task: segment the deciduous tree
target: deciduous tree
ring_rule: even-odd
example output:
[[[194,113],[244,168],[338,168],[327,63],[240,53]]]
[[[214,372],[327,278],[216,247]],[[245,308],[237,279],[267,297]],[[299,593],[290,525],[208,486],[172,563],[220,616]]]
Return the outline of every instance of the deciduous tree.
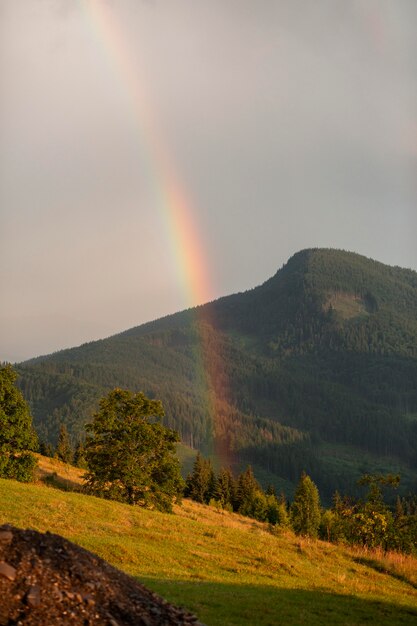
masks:
[[[92,423],[87,425],[86,458],[88,469],[86,477],[88,490],[100,496],[167,511],[171,511],[173,499],[178,499],[182,493],[183,483],[179,469],[179,462],[175,454],[175,445],[179,438],[177,433],[161,425],[157,420],[163,416],[164,412],[160,401],[147,398],[142,392],[136,393],[116,388],[100,401],[99,410],[94,416]]]

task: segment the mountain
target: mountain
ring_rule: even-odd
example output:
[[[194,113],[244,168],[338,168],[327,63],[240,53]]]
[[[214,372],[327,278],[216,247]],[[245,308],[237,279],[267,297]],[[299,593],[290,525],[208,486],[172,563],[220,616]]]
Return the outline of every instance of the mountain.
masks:
[[[115,386],[138,390],[162,400],[166,411],[165,424],[178,430],[184,443],[218,457],[220,463],[235,465],[252,462],[270,480],[297,481],[302,469],[311,474],[327,497],[336,489],[352,491],[352,483],[363,473],[374,471],[401,471],[404,489],[417,489],[417,272],[388,266],[353,253],[328,249],[308,249],[295,254],[272,278],[255,288],[136,327],[109,338],[25,362],[19,366],[21,387],[32,408],[40,438],[55,442],[60,424],[65,422],[74,439],[81,437],[100,396]]]

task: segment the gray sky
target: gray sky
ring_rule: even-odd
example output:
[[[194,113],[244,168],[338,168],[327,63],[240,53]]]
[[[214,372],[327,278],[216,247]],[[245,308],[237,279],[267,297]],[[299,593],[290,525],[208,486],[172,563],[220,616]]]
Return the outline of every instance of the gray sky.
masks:
[[[190,302],[248,289],[266,280],[295,252],[306,247],[335,247],[355,251],[386,263],[417,269],[417,36],[417,1],[411,0],[69,0],[0,0],[0,292],[0,360],[20,360],[112,334],[189,306]],[[170,157],[176,182],[185,189],[197,234],[195,238],[210,285],[195,290],[177,261],[181,251],[190,265],[192,254],[179,249],[178,224],[169,224],[169,201],[160,201],[168,182],[159,154]]]

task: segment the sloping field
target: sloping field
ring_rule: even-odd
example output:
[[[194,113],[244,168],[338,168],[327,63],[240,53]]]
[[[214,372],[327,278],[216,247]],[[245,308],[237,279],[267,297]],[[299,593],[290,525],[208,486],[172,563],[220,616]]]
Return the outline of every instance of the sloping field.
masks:
[[[361,553],[321,542],[301,540],[288,531],[269,532],[266,526],[252,520],[186,501],[172,515],[150,511],[50,487],[41,483],[27,485],[8,480],[0,480],[0,522],[58,533],[96,553],[117,567],[136,577],[170,601],[188,608],[209,626],[244,625],[272,626],[277,624],[316,625],[326,624],[351,626],[362,624],[392,625],[417,623],[417,561],[409,557],[387,557],[384,562],[377,554]]]

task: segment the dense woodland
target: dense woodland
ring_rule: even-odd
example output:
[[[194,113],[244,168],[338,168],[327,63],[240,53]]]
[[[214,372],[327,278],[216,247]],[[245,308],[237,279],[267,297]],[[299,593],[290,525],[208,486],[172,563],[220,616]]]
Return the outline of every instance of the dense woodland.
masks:
[[[349,491],[361,474],[380,469],[402,473],[402,494],[417,490],[417,272],[384,265],[353,253],[330,250],[305,250],[295,255],[275,275],[260,287],[146,324],[110,338],[23,363],[18,367],[21,390],[30,404],[41,441],[56,445],[62,423],[68,428],[73,445],[84,437],[84,425],[89,421],[100,397],[116,386],[144,392],[148,397],[161,399],[165,409],[164,425],[177,430],[183,442],[239,469],[249,462],[269,475],[295,483],[303,470],[313,477],[327,501],[336,490]]]

